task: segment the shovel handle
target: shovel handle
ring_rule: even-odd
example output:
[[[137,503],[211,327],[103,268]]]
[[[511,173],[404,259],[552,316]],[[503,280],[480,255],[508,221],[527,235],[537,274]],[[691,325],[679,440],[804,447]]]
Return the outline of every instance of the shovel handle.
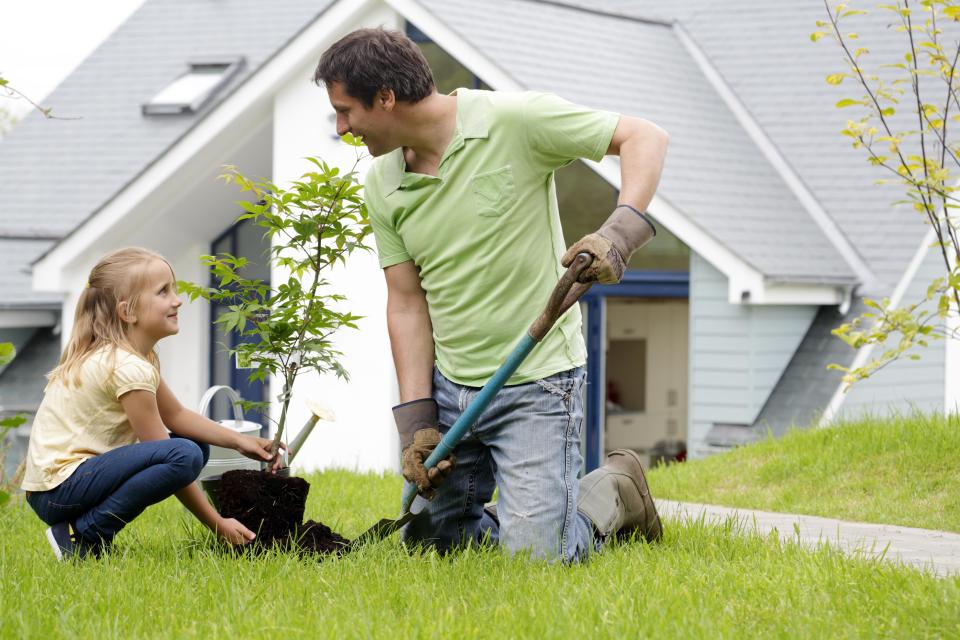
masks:
[[[541,314],[528,330],[528,334],[537,342],[541,341],[560,317],[589,289],[592,283],[581,283],[577,281],[582,274],[593,262],[593,256],[583,251],[576,256],[554,289],[545,308]]]
[[[465,434],[472,426],[532,350],[547,333],[559,317],[575,303],[590,287],[592,283],[577,283],[578,278],[593,261],[593,257],[587,253],[579,253],[556,286],[544,310],[510,354],[507,359],[487,382],[424,462],[424,469],[433,468],[450,454]],[[408,482],[404,487],[401,504],[401,514],[408,513],[416,495],[416,486]]]

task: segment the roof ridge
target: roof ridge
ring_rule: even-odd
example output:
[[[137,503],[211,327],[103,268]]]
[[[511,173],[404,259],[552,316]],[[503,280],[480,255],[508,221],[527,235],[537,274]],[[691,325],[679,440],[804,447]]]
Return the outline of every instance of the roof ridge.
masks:
[[[673,26],[673,21],[654,18],[647,18],[620,12],[603,10],[574,4],[560,0],[524,0],[528,2],[554,6],[591,14],[624,19],[640,23],[668,27]]]
[[[803,180],[723,77],[681,22],[677,21],[671,25],[682,45],[710,84],[776,173],[837,251],[845,262],[858,277],[865,288],[871,288],[877,283],[878,278],[835,221],[823,207]]]

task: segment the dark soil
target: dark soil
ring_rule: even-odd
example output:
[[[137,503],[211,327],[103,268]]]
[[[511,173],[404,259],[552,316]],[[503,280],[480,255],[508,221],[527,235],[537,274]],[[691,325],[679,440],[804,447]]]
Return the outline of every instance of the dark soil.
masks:
[[[292,547],[302,552],[323,554],[341,550],[350,542],[321,523],[312,520],[303,522],[306,499],[309,491],[309,484],[305,479],[294,477],[284,477],[261,471],[236,470],[223,473],[219,494],[219,512],[223,517],[236,519],[258,535],[251,546],[256,549],[268,549],[278,546],[286,548]]]

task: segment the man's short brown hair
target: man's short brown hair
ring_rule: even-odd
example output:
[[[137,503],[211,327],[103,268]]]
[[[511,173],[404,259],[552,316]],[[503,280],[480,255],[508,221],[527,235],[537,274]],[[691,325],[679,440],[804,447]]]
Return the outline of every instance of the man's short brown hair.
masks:
[[[336,42],[322,54],[313,79],[316,84],[342,83],[349,95],[361,101],[368,106],[372,106],[377,92],[383,89],[392,89],[397,100],[416,102],[430,95],[434,90],[435,85],[431,69],[417,45],[401,32],[379,28],[366,28],[353,31]]]

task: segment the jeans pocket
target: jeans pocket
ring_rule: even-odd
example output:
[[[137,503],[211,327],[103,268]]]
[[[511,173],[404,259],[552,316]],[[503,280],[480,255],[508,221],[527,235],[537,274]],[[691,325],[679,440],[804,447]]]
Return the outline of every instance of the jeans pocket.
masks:
[[[474,205],[478,215],[482,217],[499,217],[508,211],[517,201],[517,197],[512,167],[509,165],[494,170],[476,174],[471,179],[471,192]]]

